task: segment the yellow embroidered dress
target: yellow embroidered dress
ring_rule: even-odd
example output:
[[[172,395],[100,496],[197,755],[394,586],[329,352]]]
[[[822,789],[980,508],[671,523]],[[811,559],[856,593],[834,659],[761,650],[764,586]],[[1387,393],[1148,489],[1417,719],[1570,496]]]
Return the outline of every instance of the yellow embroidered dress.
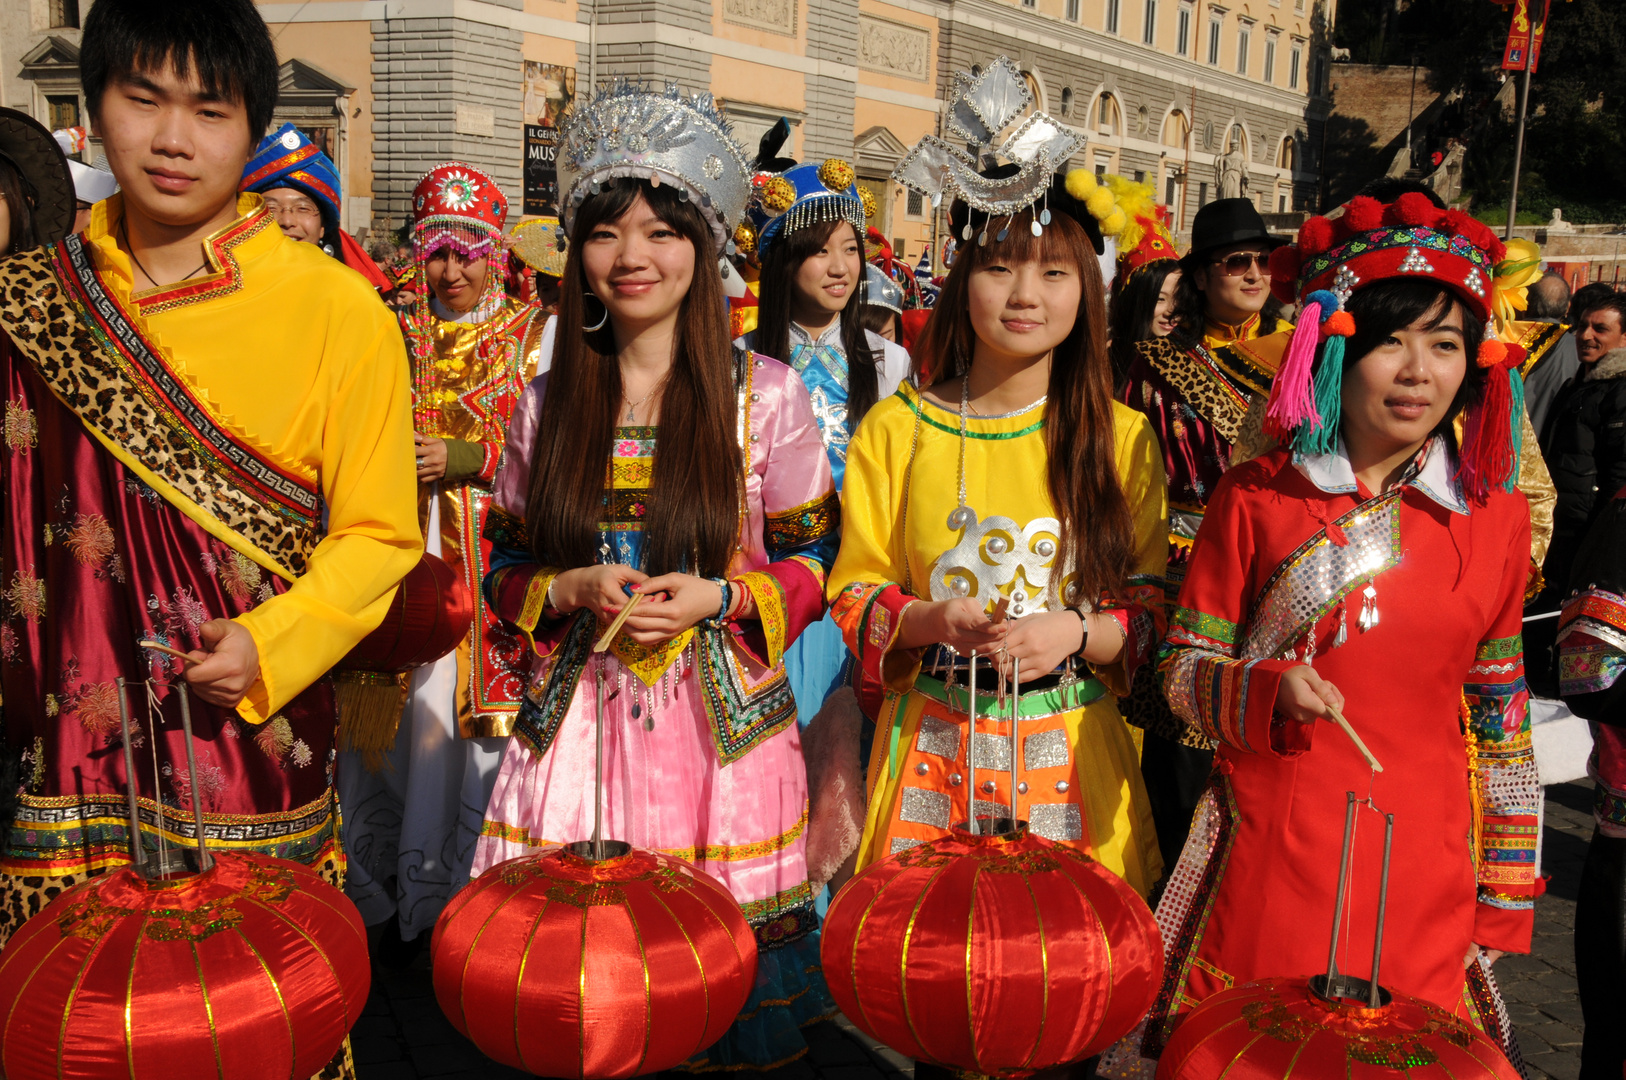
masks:
[[[1048,491],[1044,401],[1011,415],[966,417],[963,462],[966,515],[957,514],[962,444],[959,413],[941,408],[906,385],[871,411],[849,446],[843,502],[844,538],[829,585],[833,614],[866,679],[885,688],[870,767],[868,818],[859,851],[860,866],[933,837],[968,818],[966,662],[939,645],[922,650],[893,649],[901,614],[913,600],[974,596],[991,611],[1004,596],[1012,618],[1055,609],[1072,584],[1053,564],[1060,530]],[[1001,703],[990,682],[979,678],[975,748],[977,815],[1006,816],[1010,806],[1011,710],[1019,707],[1021,769],[1016,811],[1035,833],[1085,848],[1144,895],[1157,879],[1161,864],[1133,741],[1116,707],[1134,669],[1148,659],[1161,635],[1166,516],[1165,484],[1158,447],[1144,416],[1115,403],[1117,467],[1134,523],[1133,572],[1117,600],[1097,604],[1119,618],[1125,632],[1125,658],[1109,668],[1048,673]]]

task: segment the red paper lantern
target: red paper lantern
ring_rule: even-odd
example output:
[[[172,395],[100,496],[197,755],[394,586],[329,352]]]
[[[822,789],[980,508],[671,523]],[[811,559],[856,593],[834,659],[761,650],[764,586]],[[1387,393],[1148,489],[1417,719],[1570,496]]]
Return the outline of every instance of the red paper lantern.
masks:
[[[334,1057],[365,1005],[371,983],[365,929],[357,909],[342,893],[299,864],[253,853],[215,852],[213,868],[186,878],[148,881],[128,867],[91,879],[61,894],[13,936],[0,956],[0,1072],[11,1080],[187,1078],[217,1077],[223,1080],[285,1080],[313,1076]]]
[[[1263,979],[1215,994],[1187,1014],[1162,1053],[1155,1077],[1163,1080],[1280,1080],[1290,1073],[1297,1080],[1390,1080],[1400,1072],[1412,1080],[1518,1080],[1518,1075],[1495,1042],[1467,1022],[1426,1001],[1398,994],[1376,1009],[1348,1000],[1329,1000],[1311,991],[1308,978]]]
[[[733,896],[713,878],[681,859],[615,844],[624,854],[595,863],[564,848],[495,865],[455,896],[436,923],[431,948],[435,997],[455,1027],[495,1060],[545,1077],[627,1078],[675,1067],[721,1038],[748,999],[756,978],[757,952],[754,934]]]
[[[826,980],[843,1014],[871,1036],[918,1060],[992,1076],[1017,1077],[1089,1057],[1133,1029],[1152,1004],[1162,975],[1162,943],[1150,910],[1126,883],[1082,852],[1028,833],[1024,825],[1014,834],[972,836],[963,832],[907,849],[865,868],[832,901],[824,922],[821,953]]]
[[[450,653],[468,634],[474,615],[473,597],[461,577],[440,558],[426,553],[403,579],[380,625],[357,645],[338,666],[350,670],[397,674],[433,662]]]

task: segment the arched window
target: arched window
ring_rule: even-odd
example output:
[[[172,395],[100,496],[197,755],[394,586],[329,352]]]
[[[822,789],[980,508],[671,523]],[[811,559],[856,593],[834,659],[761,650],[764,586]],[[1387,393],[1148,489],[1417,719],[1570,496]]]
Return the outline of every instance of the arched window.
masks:
[[[1137,109],[1136,118],[1135,129],[1136,135],[1144,135],[1150,132],[1150,114],[1148,109],[1144,104]]]
[[[1164,121],[1161,140],[1163,145],[1175,148],[1185,148],[1190,134],[1190,124],[1185,114],[1180,110],[1173,110]]]
[[[1285,137],[1282,141],[1279,148],[1276,163],[1278,167],[1290,171],[1294,169],[1296,164],[1296,145],[1293,137]]]
[[[1246,131],[1241,125],[1237,124],[1232,126],[1227,130],[1223,146],[1224,153],[1234,148],[1240,150],[1245,160],[1252,160],[1250,148]]]
[[[1073,90],[1069,87],[1064,87],[1061,92],[1060,103],[1060,107],[1061,115],[1065,117],[1071,115],[1073,99]]]
[[[1101,135],[1114,136],[1119,132],[1120,122],[1120,110],[1115,98],[1110,94],[1103,94],[1098,100],[1096,122],[1096,129]]]

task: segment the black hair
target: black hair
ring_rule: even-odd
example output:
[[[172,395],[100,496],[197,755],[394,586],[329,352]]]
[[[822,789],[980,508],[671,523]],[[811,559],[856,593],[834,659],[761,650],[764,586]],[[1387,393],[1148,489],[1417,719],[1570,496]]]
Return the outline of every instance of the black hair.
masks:
[[[171,66],[181,79],[195,71],[204,94],[241,105],[247,113],[250,134],[255,141],[262,139],[270,123],[279,92],[278,62],[270,31],[251,0],[97,0],[86,17],[80,44],[79,68],[88,111],[96,117],[109,82],[132,74]]]
[[[1137,354],[1136,344],[1154,338],[1153,319],[1159,296],[1169,274],[1179,271],[1179,264],[1171,260],[1163,260],[1134,271],[1112,294],[1108,311],[1109,357],[1112,364],[1114,387],[1122,385]]]
[[[25,173],[3,154],[0,154],[0,198],[4,199],[10,211],[10,230],[9,246],[0,247],[0,256],[22,252],[38,246],[39,240],[34,224],[37,202],[37,193]]]
[[[1571,324],[1578,323],[1581,317],[1599,302],[1615,295],[1615,289],[1611,285],[1601,282],[1594,282],[1577,289],[1571,298],[1566,321]]]
[[[1601,297],[1588,303],[1580,314],[1583,319],[1594,312],[1602,310],[1609,310],[1616,313],[1619,324],[1622,329],[1626,329],[1626,295],[1612,292],[1607,296]]]
[[[901,318],[898,313],[890,308],[873,304],[860,304],[860,324],[864,330],[885,337],[884,330],[890,323],[894,328],[893,341],[901,344]]]
[[[1392,278],[1379,281],[1352,294],[1345,306],[1355,323],[1355,331],[1346,344],[1346,370],[1379,347],[1389,336],[1428,317],[1423,329],[1432,330],[1443,325],[1455,313],[1460,315],[1465,359],[1465,375],[1450,408],[1436,433],[1448,430],[1456,416],[1483,399],[1488,372],[1477,364],[1477,351],[1485,330],[1484,321],[1472,312],[1456,293],[1437,281],[1427,278]]]
[[[1399,177],[1384,176],[1370,181],[1359,190],[1355,195],[1369,197],[1385,204],[1394,203],[1401,195],[1413,193],[1421,194],[1428,198],[1435,208],[1442,210],[1447,209],[1446,203],[1434,189],[1421,181]]]

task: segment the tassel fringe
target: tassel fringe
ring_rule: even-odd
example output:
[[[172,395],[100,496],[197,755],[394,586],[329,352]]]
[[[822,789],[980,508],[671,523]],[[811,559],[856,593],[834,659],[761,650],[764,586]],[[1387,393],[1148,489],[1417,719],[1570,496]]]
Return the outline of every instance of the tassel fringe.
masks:
[[[411,676],[352,670],[337,670],[333,675],[340,730],[339,750],[361,752],[366,769],[378,773],[385,765],[385,754],[393,748],[402,714],[409,693]]]

